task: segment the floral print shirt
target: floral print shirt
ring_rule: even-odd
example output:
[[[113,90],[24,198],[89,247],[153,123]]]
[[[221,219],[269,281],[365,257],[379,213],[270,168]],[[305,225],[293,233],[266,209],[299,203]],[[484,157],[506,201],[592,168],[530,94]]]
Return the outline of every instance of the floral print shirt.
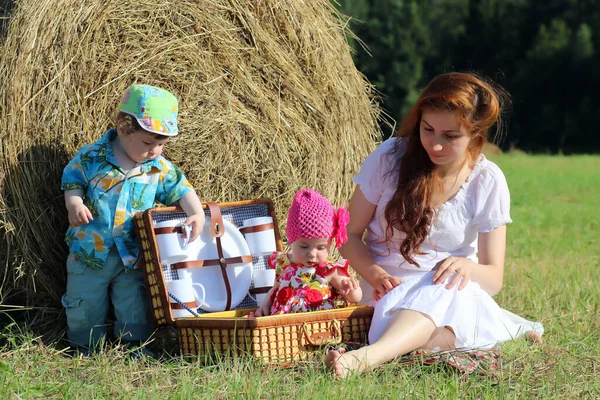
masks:
[[[78,227],[68,227],[65,240],[70,249],[71,256],[92,268],[102,268],[112,246],[116,246],[126,268],[133,269],[139,256],[139,250],[135,237],[132,217],[135,213],[154,207],[158,201],[165,205],[172,205],[188,192],[194,190],[179,168],[161,156],[155,159],[141,164],[137,164],[126,174],[118,165],[114,157],[111,141],[117,136],[116,129],[111,129],[97,142],[84,146],[66,166],[63,173],[61,187],[63,191],[78,189],[84,190],[84,203],[92,214],[94,220]]]
[[[348,261],[343,259],[337,261],[329,260],[317,265],[311,266],[291,263],[286,253],[274,252],[268,259],[268,266],[276,270],[276,282],[280,285],[272,294],[271,315],[332,309],[348,306],[347,302],[341,295],[327,280],[327,276],[338,269],[348,277]]]

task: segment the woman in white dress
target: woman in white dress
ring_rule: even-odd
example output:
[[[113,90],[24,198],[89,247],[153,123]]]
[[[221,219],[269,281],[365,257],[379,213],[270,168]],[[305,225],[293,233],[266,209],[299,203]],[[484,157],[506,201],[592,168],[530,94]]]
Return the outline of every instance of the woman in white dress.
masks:
[[[454,349],[465,350],[488,349],[500,342],[524,335],[541,344],[542,326],[501,309],[492,298],[502,288],[506,239],[506,224],[511,222],[509,189],[502,171],[480,153],[491,126],[501,133],[501,111],[509,96],[501,88],[472,74],[449,73],[436,76],[427,86],[401,125],[398,134],[384,142],[366,159],[354,181],[357,185],[349,206],[348,242],[339,250],[360,276],[364,302],[375,306],[369,337],[369,345],[350,352],[330,351],[325,360],[337,375],[344,376],[377,366],[416,349],[443,350]]]

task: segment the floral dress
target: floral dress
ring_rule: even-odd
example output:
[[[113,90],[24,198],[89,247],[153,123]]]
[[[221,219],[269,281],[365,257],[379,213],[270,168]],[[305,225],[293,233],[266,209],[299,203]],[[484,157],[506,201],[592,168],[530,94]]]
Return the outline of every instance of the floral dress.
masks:
[[[317,265],[311,266],[292,263],[286,253],[274,252],[268,259],[269,267],[276,270],[276,284],[280,285],[271,295],[272,304],[270,315],[333,309],[348,306],[347,302],[335,288],[328,282],[327,277],[337,269],[344,275],[349,276],[348,269],[349,261],[342,259],[336,261],[330,259]]]

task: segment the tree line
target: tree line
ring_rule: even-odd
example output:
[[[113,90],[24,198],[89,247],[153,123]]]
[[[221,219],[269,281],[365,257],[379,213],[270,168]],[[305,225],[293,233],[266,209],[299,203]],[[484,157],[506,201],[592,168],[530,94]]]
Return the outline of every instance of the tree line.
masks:
[[[394,120],[399,121],[428,81],[439,73],[453,71],[471,71],[493,79],[511,94],[513,105],[508,117],[508,129],[501,147],[515,147],[529,152],[572,153],[596,153],[600,151],[600,136],[595,118],[600,112],[600,58],[598,51],[600,40],[600,0],[342,0],[337,6],[349,20],[350,27],[358,39],[350,38],[357,67],[382,94],[382,107]]]

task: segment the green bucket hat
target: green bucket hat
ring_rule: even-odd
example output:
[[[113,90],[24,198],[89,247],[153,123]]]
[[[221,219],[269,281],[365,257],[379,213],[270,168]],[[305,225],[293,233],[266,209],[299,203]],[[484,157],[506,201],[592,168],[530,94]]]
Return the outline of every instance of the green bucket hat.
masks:
[[[175,96],[169,92],[163,89],[148,85],[132,85],[126,92],[122,100],[120,107],[120,111],[135,117],[142,128],[147,131],[167,136],[176,136],[178,133],[177,116],[178,112],[178,102]]]

